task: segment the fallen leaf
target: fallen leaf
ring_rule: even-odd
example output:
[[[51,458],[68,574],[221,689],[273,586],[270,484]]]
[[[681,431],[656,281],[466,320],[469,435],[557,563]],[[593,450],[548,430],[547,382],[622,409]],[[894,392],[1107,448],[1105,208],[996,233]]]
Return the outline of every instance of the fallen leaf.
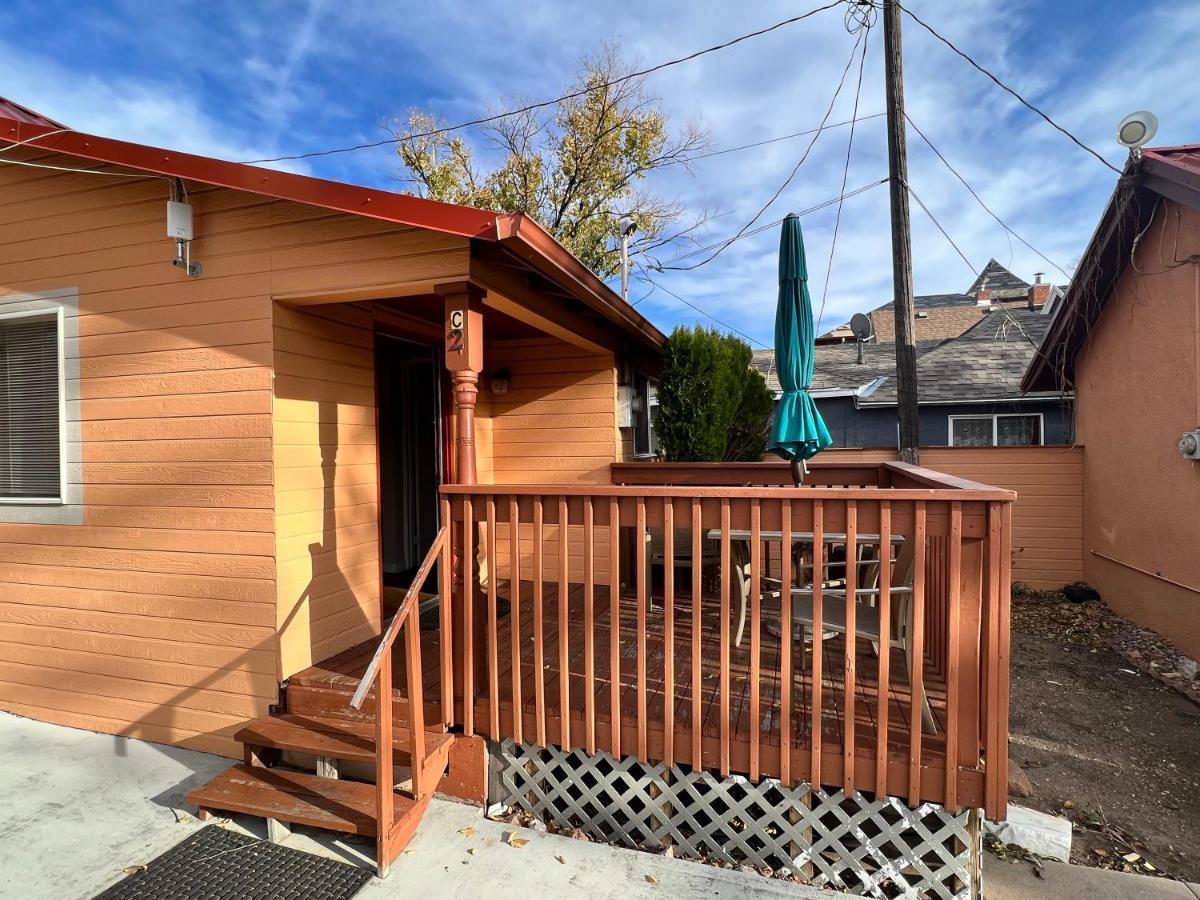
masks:
[[[1068,799],[1063,801],[1062,807],[1066,809],[1070,809],[1074,807],[1074,804],[1072,800]]]
[[[521,838],[517,836],[515,832],[509,832],[504,841],[510,846],[516,849],[520,849],[529,843],[529,839]]]
[[[141,864],[127,866],[123,870],[124,874],[131,876],[145,872],[148,866]]]
[[[554,858],[561,864],[565,864],[565,859],[563,856],[559,855],[556,854]]]
[[[651,874],[647,874],[645,877],[646,882],[653,884],[657,884],[658,880],[655,876]]]
[[[468,848],[466,852],[470,855],[475,855],[476,851],[476,848]]]
[[[1127,854],[1123,855],[1122,859],[1128,863],[1133,863],[1137,862],[1142,859],[1139,854],[1131,852]]]
[[[415,851],[411,849],[405,849],[404,851],[405,855],[414,855]]]
[[[477,833],[477,829],[473,827],[464,827],[466,828],[460,829],[458,833],[466,837],[469,837]]]

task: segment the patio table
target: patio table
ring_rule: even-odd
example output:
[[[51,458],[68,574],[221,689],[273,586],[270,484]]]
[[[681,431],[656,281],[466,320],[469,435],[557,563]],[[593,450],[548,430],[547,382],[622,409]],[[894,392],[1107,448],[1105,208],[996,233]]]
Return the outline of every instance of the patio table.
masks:
[[[739,603],[739,619],[734,645],[740,647],[743,639],[750,580],[750,544],[753,533],[748,529],[731,529],[729,533],[731,541],[731,563],[739,577],[734,581]],[[857,547],[879,545],[881,538],[877,533],[857,533],[856,542]],[[847,537],[845,533],[823,532],[823,545],[846,544]],[[793,531],[791,535],[791,544],[812,544],[814,539],[813,532]],[[782,542],[783,536],[781,531],[760,530],[758,537],[763,542]],[[721,529],[710,529],[705,536],[710,540],[720,540]],[[891,536],[892,546],[898,546],[904,542],[904,536],[895,534]],[[800,564],[799,569],[812,569],[813,563]]]

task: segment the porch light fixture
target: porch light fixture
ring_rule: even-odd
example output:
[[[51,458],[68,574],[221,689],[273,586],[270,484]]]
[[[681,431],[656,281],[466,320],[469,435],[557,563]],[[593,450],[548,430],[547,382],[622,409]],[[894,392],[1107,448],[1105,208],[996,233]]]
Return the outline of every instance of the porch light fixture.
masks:
[[[494,395],[503,395],[507,393],[511,382],[511,372],[507,369],[502,369],[493,373],[491,377],[491,390]]]

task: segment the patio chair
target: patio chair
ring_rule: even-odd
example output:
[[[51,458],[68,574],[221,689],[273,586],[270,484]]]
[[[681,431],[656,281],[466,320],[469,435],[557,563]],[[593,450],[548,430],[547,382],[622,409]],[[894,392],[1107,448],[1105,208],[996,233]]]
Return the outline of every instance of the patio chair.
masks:
[[[692,533],[690,529],[674,529],[674,546],[673,561],[676,568],[692,568]],[[648,547],[647,560],[647,568],[665,565],[664,529],[653,528],[646,531],[646,538]],[[702,577],[705,569],[714,569],[720,566],[720,556],[717,542],[702,537],[699,563]],[[651,584],[648,571],[647,584]]]
[[[906,540],[901,543],[893,566],[892,583],[889,589],[890,605],[889,647],[903,650],[910,685],[913,671],[913,610],[912,603],[914,560],[913,542]],[[856,589],[855,635],[870,642],[877,656],[880,652],[879,559],[857,561],[860,574],[859,585]],[[844,585],[839,587],[823,587],[822,632],[832,635],[846,632],[846,589]],[[809,586],[791,589],[793,626],[802,629],[801,640],[809,641],[813,623],[813,589]],[[923,731],[933,734],[937,729],[926,692],[922,686],[920,699]],[[780,598],[781,590],[763,594],[764,598]]]

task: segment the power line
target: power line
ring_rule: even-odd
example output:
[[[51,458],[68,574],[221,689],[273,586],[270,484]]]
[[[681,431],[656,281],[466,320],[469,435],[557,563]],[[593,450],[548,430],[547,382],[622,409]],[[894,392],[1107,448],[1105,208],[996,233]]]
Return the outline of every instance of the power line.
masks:
[[[816,133],[822,129],[808,129],[750,143],[690,156],[685,160],[674,160],[669,164],[687,163],[749,149],[752,149]],[[824,126],[826,130],[835,128],[884,117],[887,113],[876,113],[869,115],[850,119]]]
[[[849,136],[835,220],[819,310],[815,331],[819,334],[824,312],[844,203],[844,196],[854,141],[855,128],[852,123]],[[861,96],[862,85],[871,24],[869,19],[864,18],[862,48],[854,104],[851,121],[855,121]]]
[[[1052,119],[1049,115],[1033,104],[962,50],[905,6],[897,1],[897,5],[912,19],[934,37],[945,45],[981,73],[986,76],[999,87],[1066,137],[1079,147],[1094,157],[1104,165],[1119,175],[1122,171],[1110,163],[1102,156],[1065,128]]]
[[[689,251],[672,258],[668,263],[672,263],[701,254],[720,246],[761,233],[781,224],[785,217],[781,217],[745,232],[739,238],[727,239]],[[851,198],[886,183],[888,179],[884,178],[868,183],[845,193],[799,211],[795,215],[802,217],[834,205],[840,201]],[[677,269],[671,265],[659,264],[650,267],[659,272]]]
[[[863,33],[860,33],[853,44],[847,62],[828,106],[812,138],[801,157],[783,182],[747,223],[730,238],[718,246],[712,254],[699,262],[684,267],[662,266],[658,270],[674,269],[685,271],[694,270],[716,259],[727,247],[744,236],[790,184],[810,154],[821,134],[827,127],[827,123],[845,83],[848,74],[852,66],[860,44],[863,40]]]
[[[946,230],[937,219],[912,188],[911,185],[905,185],[908,192],[946,239],[971,271],[974,274],[980,272],[967,258],[958,245],[950,236]]]
[[[550,99],[532,103],[522,107],[478,118],[451,126],[445,126],[399,138],[395,137],[339,148],[282,156],[244,161],[249,164],[298,160],[368,149],[398,143],[404,140],[419,140],[493,122],[505,118],[545,108],[567,100],[573,99],[669,68],[730,47],[751,39],[762,36],[840,5],[847,0],[833,0],[824,5],[757,30],[749,32],[715,45],[597,84],[591,84],[581,89]]]
[[[751,345],[765,349],[769,349],[769,345],[751,337],[733,326],[719,319],[699,306],[676,293],[651,278],[646,272],[644,268],[639,266],[643,270],[643,275],[652,285],[678,300],[697,312],[748,341]]]
[[[987,205],[978,193],[946,158],[910,117],[906,113],[905,117],[908,123],[943,164],[962,184],[970,193],[983,209],[1010,235],[1014,237],[1047,263],[1059,271],[1069,280],[1071,276],[1063,267],[1049,258],[1014,230]]]

